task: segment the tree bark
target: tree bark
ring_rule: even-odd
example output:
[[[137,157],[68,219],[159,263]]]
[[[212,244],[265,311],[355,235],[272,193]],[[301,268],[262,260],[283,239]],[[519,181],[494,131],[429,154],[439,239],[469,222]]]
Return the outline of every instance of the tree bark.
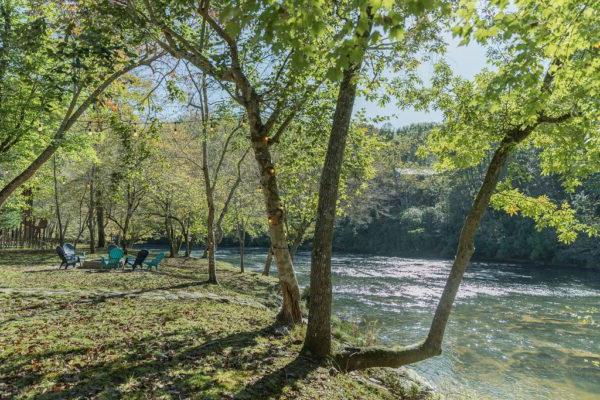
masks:
[[[65,242],[64,236],[65,234],[63,227],[60,208],[59,194],[58,191],[57,169],[56,160],[56,155],[53,158],[53,172],[54,194],[55,208],[58,227],[59,235],[59,242],[60,246],[64,246]]]
[[[192,252],[191,243],[191,236],[187,230],[186,231],[184,234],[185,240],[185,247],[186,245],[185,252],[185,256],[186,258],[191,256],[191,250]]]
[[[94,220],[95,198],[94,199],[95,191],[94,185],[95,173],[95,166],[92,167],[90,174],[90,194],[88,210],[88,221],[89,237],[90,235],[89,241],[90,253],[95,253],[95,231]]]
[[[357,36],[358,41],[357,45],[361,52],[360,59],[349,65],[343,72],[343,76],[339,89],[327,151],[321,175],[316,223],[311,262],[309,309],[308,324],[305,340],[302,351],[316,358],[324,358],[331,355],[331,308],[332,298],[331,267],[332,245],[340,176],[353,107],[356,95],[358,75],[360,71],[372,28],[372,16],[369,8],[367,8],[368,28],[363,34]]]
[[[106,245],[105,222],[104,209],[102,202],[100,189],[96,189],[95,204],[96,212],[98,240],[97,247],[100,248],[104,248]]]
[[[270,274],[270,269],[273,257],[273,252],[272,247],[269,247],[263,270],[263,275],[265,276],[269,276]]]
[[[245,240],[245,230],[243,226],[243,225],[239,226],[238,225],[239,235],[240,257],[240,268],[241,274],[245,272],[244,260]]]
[[[276,261],[283,300],[282,308],[278,315],[278,321],[285,324],[292,324],[301,323],[302,317],[300,306],[300,292],[287,242],[284,226],[284,214],[278,188],[275,170],[269,148],[262,135],[255,127],[252,132],[254,154],[261,174],[260,180],[268,217],[269,233],[274,257]]]

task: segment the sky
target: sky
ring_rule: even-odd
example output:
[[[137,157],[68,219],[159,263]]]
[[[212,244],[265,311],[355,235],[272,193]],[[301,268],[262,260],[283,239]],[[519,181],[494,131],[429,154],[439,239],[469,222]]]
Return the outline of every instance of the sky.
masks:
[[[454,39],[448,34],[446,40],[448,44],[447,52],[445,56],[446,62],[451,66],[455,73],[465,78],[470,79],[485,67],[486,62],[485,59],[485,49],[479,45],[474,43],[464,46],[459,46],[459,39]],[[378,104],[366,101],[364,98],[358,98],[355,107],[355,112],[364,109],[368,117],[383,116],[389,117],[389,119],[381,124],[389,122],[393,127],[399,127],[420,122],[440,122],[442,118],[440,112],[419,112],[412,110],[400,110],[393,101],[389,102],[386,106],[382,108]],[[424,64],[420,68],[420,74],[423,79],[431,75],[432,65]]]

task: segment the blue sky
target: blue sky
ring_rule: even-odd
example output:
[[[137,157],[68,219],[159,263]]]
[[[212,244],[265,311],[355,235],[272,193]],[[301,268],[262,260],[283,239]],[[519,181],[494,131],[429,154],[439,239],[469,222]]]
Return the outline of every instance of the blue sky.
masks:
[[[485,67],[485,49],[479,45],[471,43],[467,46],[459,46],[459,40],[455,39],[448,35],[446,39],[448,46],[445,59],[457,75],[470,79]],[[392,126],[397,127],[419,122],[437,122],[441,121],[441,114],[438,112],[419,112],[412,110],[401,110],[392,102],[382,108],[376,103],[368,102],[362,98],[358,98],[355,107],[355,112],[364,108],[368,117],[383,116],[389,117],[388,121]],[[427,64],[422,64],[420,73],[423,79],[431,75],[432,66]]]

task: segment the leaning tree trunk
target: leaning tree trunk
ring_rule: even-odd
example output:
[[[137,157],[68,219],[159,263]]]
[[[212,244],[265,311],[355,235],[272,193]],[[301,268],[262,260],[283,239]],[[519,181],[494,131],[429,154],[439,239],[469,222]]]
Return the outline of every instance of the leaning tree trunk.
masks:
[[[4,204],[13,192],[32,177],[39,169],[45,163],[53,156],[58,147],[57,141],[53,141],[27,168],[0,190],[0,207]]]
[[[381,348],[350,349],[336,356],[336,360],[341,368],[345,370],[352,370],[376,367],[398,367],[423,360],[440,354],[445,329],[461,282],[474,250],[474,239],[478,228],[498,182],[500,174],[514,146],[526,138],[533,129],[533,127],[516,130],[508,134],[495,152],[486,172],[484,179],[462,227],[457,248],[457,252],[449,276],[435,312],[428,336],[425,341],[397,350]]]
[[[367,30],[356,38],[360,40],[357,44],[361,53],[360,59],[349,65],[343,72],[343,76],[340,86],[326,155],[321,175],[316,223],[311,262],[309,309],[308,325],[304,344],[303,351],[317,358],[325,358],[331,354],[331,308],[332,298],[331,267],[332,245],[340,176],[353,107],[356,94],[358,77],[372,28],[372,19],[370,8],[366,8],[369,25]]]
[[[339,181],[345,148],[346,140],[356,92],[356,76],[359,66],[354,66],[344,71],[343,78],[340,87],[325,161],[321,175],[318,206],[311,262],[309,310],[308,325],[303,350],[315,357],[322,358],[331,355],[331,304],[332,300],[331,267],[332,245]]]
[[[110,75],[90,93],[84,101],[76,108],[76,104],[81,90],[76,90],[72,97],[71,102],[61,124],[55,133],[51,142],[35,160],[22,172],[14,178],[0,190],[0,208],[4,204],[14,191],[31,178],[54,154],[59,147],[66,133],[78,119],[101,94],[116,80],[141,65],[148,65],[159,57],[155,56],[127,66],[117,71]]]
[[[208,12],[208,8],[199,8],[199,12],[202,17],[202,24],[209,23],[219,36],[225,39],[229,48],[232,61],[228,76],[235,84],[237,92],[235,98],[245,109],[249,127],[249,135],[260,175],[260,179],[269,225],[269,231],[277,264],[280,287],[283,299],[282,307],[277,317],[279,322],[289,324],[302,323],[302,316],[300,306],[300,292],[286,241],[284,226],[284,212],[279,194],[278,187],[269,147],[269,135],[273,123],[264,124],[261,117],[261,105],[263,100],[243,71],[239,59],[239,55],[236,40],[228,36],[227,32],[219,28]],[[214,70],[207,67],[205,63],[194,57],[189,57],[171,45],[173,41],[168,29],[162,26],[163,31],[167,39],[167,43],[160,43],[164,48],[176,57],[185,57],[205,73],[209,73],[215,78],[222,81],[222,77],[216,75]],[[199,48],[204,49],[204,38],[202,33]],[[214,233],[209,231],[209,241]]]

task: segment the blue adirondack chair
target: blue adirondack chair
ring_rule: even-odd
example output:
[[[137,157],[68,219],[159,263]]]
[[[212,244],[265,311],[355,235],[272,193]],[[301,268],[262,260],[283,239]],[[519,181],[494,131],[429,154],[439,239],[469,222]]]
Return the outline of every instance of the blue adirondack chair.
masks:
[[[101,257],[102,261],[102,267],[111,269],[112,268],[119,268],[121,265],[121,259],[123,258],[124,254],[123,250],[119,247],[115,247],[109,251],[108,258],[104,257]]]
[[[158,267],[161,262],[164,258],[165,257],[165,253],[160,253],[157,255],[151,260],[147,262],[144,262],[143,264],[146,268],[150,270],[153,266],[156,269],[158,269]]]

